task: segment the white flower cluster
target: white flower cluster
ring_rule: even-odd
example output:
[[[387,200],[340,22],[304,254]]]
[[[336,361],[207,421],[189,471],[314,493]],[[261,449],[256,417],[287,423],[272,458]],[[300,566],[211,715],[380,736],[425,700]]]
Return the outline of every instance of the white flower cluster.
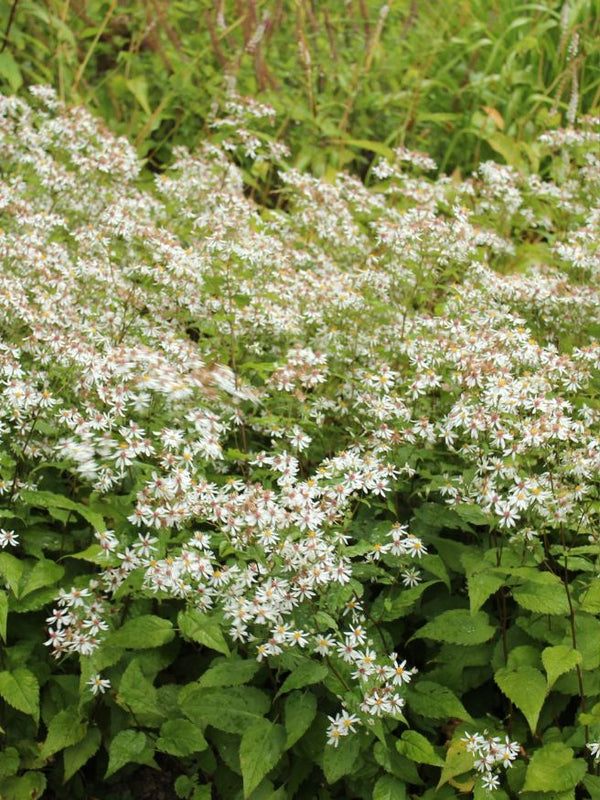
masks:
[[[414,674],[372,620],[363,575],[401,590],[421,583],[435,546],[402,502],[402,484],[416,477],[414,499],[436,491],[453,507],[475,505],[493,530],[534,549],[564,526],[597,541],[596,487],[600,470],[600,418],[594,396],[600,371],[600,346],[584,326],[600,323],[600,293],[592,281],[598,269],[600,163],[581,136],[562,179],[544,180],[490,162],[469,180],[428,180],[417,173],[436,166],[425,156],[400,150],[373,173],[386,181],[374,192],[346,174],[329,183],[292,169],[280,171],[282,208],[264,211],[244,192],[243,173],[226,156],[235,147],[244,159],[266,155],[247,131],[236,138],[236,119],[269,119],[269,109],[232,99],[218,128],[228,134],[224,147],[209,143],[195,155],[179,149],[176,164],[149,190],[138,183],[139,166],[132,146],[107,134],[85,111],[65,107],[50,90],[35,89],[35,110],[21,99],[0,97],[0,211],[0,441],[0,499],[10,505],[11,530],[0,529],[0,546],[38,553],[11,507],[47,489],[46,462],[74,496],[64,559],[76,553],[95,525],[94,572],[60,593],[48,623],[47,643],[55,656],[91,653],[121,618],[117,591],[136,570],[145,593],[213,614],[242,652],[264,660],[301,652],[339,672],[355,703],[330,721],[333,744],[360,722],[403,713],[402,687]],[[517,242],[536,241],[533,265],[507,276]],[[417,472],[434,449],[447,476]],[[360,512],[368,504],[383,526],[365,532]],[[575,338],[566,353],[558,346],[565,333]],[[91,689],[101,693],[104,679],[94,676]]]
[[[477,771],[482,774],[481,781],[483,787],[488,790],[493,790],[499,787],[500,779],[498,772],[500,768],[509,769],[520,752],[520,745],[506,736],[503,741],[500,737],[488,735],[487,730],[481,733],[466,734],[461,741],[465,742],[467,751],[474,755],[474,766]]]

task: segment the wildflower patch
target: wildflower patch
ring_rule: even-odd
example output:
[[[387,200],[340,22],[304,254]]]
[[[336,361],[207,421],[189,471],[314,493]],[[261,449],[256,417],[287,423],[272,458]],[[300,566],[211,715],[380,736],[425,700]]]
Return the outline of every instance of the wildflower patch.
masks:
[[[485,162],[473,178],[423,177],[435,164],[402,148],[375,166],[369,186],[343,173],[326,182],[291,168],[246,126],[266,109],[236,101],[229,109],[239,115],[222,148],[210,143],[194,154],[181,149],[168,173],[150,182],[127,141],[114,139],[85,110],[64,106],[50,89],[35,87],[30,101],[0,97],[0,258],[0,616],[4,749],[0,761],[0,797],[77,797],[101,793],[149,768],[170,773],[177,796],[190,798],[397,797],[451,798],[455,792],[568,793],[594,785],[586,763],[598,757],[598,533],[600,456],[598,238],[600,230],[598,120],[545,136],[543,175]],[[280,202],[275,209],[255,204],[234,161],[237,147],[279,166]]]

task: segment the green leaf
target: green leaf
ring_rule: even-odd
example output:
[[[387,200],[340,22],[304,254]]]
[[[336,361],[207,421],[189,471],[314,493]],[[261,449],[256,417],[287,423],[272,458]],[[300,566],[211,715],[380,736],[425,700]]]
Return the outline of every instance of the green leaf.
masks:
[[[451,781],[457,777],[468,772],[473,768],[474,758],[472,754],[467,751],[465,743],[459,740],[452,742],[447,752],[444,764],[437,787],[438,790],[445,784]]]
[[[507,668],[502,668],[496,672],[494,677],[497,684],[502,691],[523,713],[533,733],[535,732],[539,715],[547,694],[547,686],[546,681],[540,670],[530,666],[520,666],[513,669]]]
[[[244,798],[248,798],[255,788],[277,763],[284,749],[285,737],[285,731],[281,725],[275,724],[266,719],[260,719],[250,727],[246,729],[242,736],[240,746],[240,763],[242,772],[244,792]]]
[[[157,749],[174,756],[185,757],[195,753],[206,749],[208,745],[201,730],[191,722],[185,719],[173,719],[163,723],[160,730],[160,736],[156,743]]]
[[[10,672],[6,671],[0,672],[0,694],[8,704],[20,711],[31,716],[37,721],[39,717],[39,687],[37,679],[30,671],[24,668],[17,668]]]
[[[25,568],[25,563],[11,554],[4,552],[0,552],[0,573],[17,598],[19,595],[19,586],[21,578]]]
[[[424,784],[418,773],[415,763],[400,754],[395,747],[389,747],[380,740],[374,744],[373,754],[377,763],[382,766],[386,773],[390,773],[405,783],[417,786]]]
[[[143,76],[137,76],[132,78],[125,80],[125,85],[138,102],[147,115],[151,115],[151,110],[148,101],[148,88],[146,80]]]
[[[4,800],[32,800],[42,797],[45,791],[47,782],[45,775],[38,771],[29,771],[20,776],[14,776],[7,779],[0,784],[0,797]]]
[[[489,527],[492,515],[483,511],[478,505],[463,503],[453,506],[453,510],[461,519],[470,524],[475,525],[485,526]]]
[[[440,582],[434,579],[430,581],[425,581],[414,587],[400,590],[396,596],[392,597],[386,597],[383,603],[383,611],[381,614],[381,621],[391,621],[408,615],[427,588]]]
[[[582,668],[586,670],[594,670],[600,667],[600,620],[594,616],[579,613],[577,621],[577,649],[582,655]],[[562,643],[571,646],[571,632],[566,632]]]
[[[333,784],[338,780],[345,775],[351,774],[358,766],[357,762],[360,751],[360,739],[358,735],[350,733],[349,735],[340,738],[338,746],[326,745],[323,755],[322,767],[328,784]]]
[[[583,777],[582,781],[584,786],[588,792],[592,800],[600,800],[600,776],[597,776],[588,774]]]
[[[42,588],[57,583],[63,576],[65,571],[63,567],[48,559],[40,559],[35,564],[29,573],[25,575],[24,585],[20,588],[19,597],[23,598],[37,589]]]
[[[170,621],[153,615],[142,615],[125,622],[111,637],[109,644],[131,649],[142,649],[159,647],[171,641],[174,637],[173,627]]]
[[[427,554],[422,561],[423,568],[442,580],[442,581],[450,591],[450,578],[446,566],[440,556],[433,554]]]
[[[573,750],[561,742],[555,742],[545,745],[534,753],[528,766],[523,790],[539,792],[563,792],[572,789],[581,781],[587,770],[586,762],[582,759],[573,759]]]
[[[327,676],[329,671],[327,666],[312,660],[306,660],[290,673],[279,690],[276,696],[279,696],[294,689],[302,688],[306,686],[323,681]]]
[[[400,740],[396,741],[396,747],[399,753],[412,761],[422,764],[443,767],[445,762],[438,755],[429,741],[421,734],[416,731],[409,730],[403,732]]]
[[[101,741],[101,735],[98,728],[93,727],[88,730],[85,736],[82,740],[75,744],[66,748],[63,754],[64,764],[64,773],[63,782],[65,783],[98,751]]]
[[[594,614],[600,613],[600,581],[596,579],[590,585],[581,595],[580,600],[581,604],[580,609],[583,611]]]
[[[412,683],[408,688],[406,699],[409,707],[413,712],[432,719],[441,719],[456,718],[467,721],[472,719],[460,701],[452,691],[446,687],[432,681],[420,680],[413,687]]]
[[[114,554],[108,552],[102,548],[99,544],[93,543],[83,550],[73,553],[69,553],[68,557],[73,559],[86,561],[103,567],[114,566],[120,564],[118,557]]]
[[[523,158],[520,151],[519,144],[515,140],[499,131],[496,131],[488,136],[483,136],[491,147],[504,158],[507,164],[523,171],[524,165]]]
[[[187,800],[191,795],[195,785],[193,780],[188,775],[180,775],[175,781],[174,785],[175,795],[182,800]]]
[[[569,605],[564,591],[560,583],[552,584],[540,584],[532,581],[528,581],[518,588],[513,588],[512,593],[514,600],[523,608],[532,612],[563,616],[569,614]]]
[[[209,648],[226,655],[230,655],[230,650],[225,640],[218,621],[214,618],[196,609],[192,608],[178,614],[177,622],[182,635],[186,638],[197,642]]]
[[[131,730],[122,730],[112,740],[109,747],[109,761],[107,770],[105,776],[107,778],[121,768],[130,763],[144,763],[146,759],[147,738],[143,732]]]
[[[23,490],[20,495],[22,500],[27,504],[34,507],[38,507],[46,509],[60,509],[78,512],[96,531],[103,532],[106,528],[103,516],[93,511],[86,505],[80,502],[76,502],[59,494],[55,494],[49,491],[27,490]]]
[[[249,660],[243,659],[235,660],[231,658],[216,658],[211,661],[209,669],[204,673],[198,681],[198,685],[202,687],[216,687],[242,685],[248,683],[259,670],[261,665],[255,660]]]
[[[428,638],[448,643],[468,646],[486,642],[494,636],[496,629],[488,623],[488,615],[480,611],[473,614],[467,609],[453,609],[441,613],[420,629],[412,638]]]
[[[559,646],[548,647],[544,649],[541,656],[543,664],[547,674],[547,684],[549,689],[553,685],[559,676],[575,668],[582,660],[582,654],[578,651],[566,645],[557,645]]]
[[[59,751],[77,743],[85,737],[87,729],[87,725],[83,722],[79,713],[76,707],[69,707],[58,712],[51,720],[48,726],[47,736],[40,754],[42,758],[47,758]]]
[[[396,155],[392,148],[389,147],[382,142],[364,139],[355,139],[343,136],[345,138],[337,139],[332,139],[331,142],[337,144],[343,144],[374,152],[385,157],[387,159],[393,163],[396,159]]]
[[[0,636],[6,644],[7,638],[7,630],[8,608],[8,596],[6,591],[0,590]]]
[[[490,596],[496,592],[504,583],[506,578],[505,573],[499,573],[493,570],[481,570],[470,575],[468,579],[468,590],[471,613],[476,613]]]
[[[132,660],[121,677],[116,698],[118,704],[132,711],[133,715],[146,714],[159,714],[157,699],[157,690],[144,674],[138,658]]]
[[[9,747],[0,752],[0,779],[16,774],[20,764],[20,758],[18,750],[13,747]]]
[[[377,780],[373,790],[372,800],[406,800],[406,788],[405,784],[394,777],[390,775],[384,775]]]
[[[310,692],[293,691],[285,700],[284,705],[284,714],[286,735],[285,749],[288,749],[300,739],[308,729],[316,715],[317,707],[317,703],[315,695]]]
[[[209,724],[218,729],[232,733],[240,733],[252,726],[258,719],[263,717],[269,708],[270,702],[268,696],[263,692],[253,687],[243,686],[226,689],[200,687],[196,684],[189,684],[181,690],[178,700],[180,708],[189,719],[200,724]]]
[[[19,66],[12,53],[8,49],[0,53],[0,77],[6,79],[13,92],[17,92],[23,82],[23,80]]]

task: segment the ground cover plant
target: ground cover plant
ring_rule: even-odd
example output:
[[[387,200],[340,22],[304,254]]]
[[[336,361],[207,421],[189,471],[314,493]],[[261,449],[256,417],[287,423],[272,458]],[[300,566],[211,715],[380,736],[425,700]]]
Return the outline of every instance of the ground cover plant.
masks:
[[[5,96],[0,100],[0,258],[0,434],[1,712],[0,796],[5,798],[157,797],[159,788],[181,798],[366,798],[523,796],[527,800],[598,796],[600,736],[599,427],[599,165],[600,124],[591,117],[546,133],[532,145],[545,175],[485,161],[471,179],[425,177],[436,165],[429,156],[397,147],[373,165],[367,186],[344,172],[327,182],[287,166],[283,146],[257,134],[274,114],[267,105],[230,95],[212,122],[218,137],[192,152],[179,148],[174,165],[160,177],[143,174],[134,149],[81,108],[63,105],[53,90],[37,86],[27,100]],[[280,187],[271,208],[260,203],[244,178],[249,164],[271,164]]]

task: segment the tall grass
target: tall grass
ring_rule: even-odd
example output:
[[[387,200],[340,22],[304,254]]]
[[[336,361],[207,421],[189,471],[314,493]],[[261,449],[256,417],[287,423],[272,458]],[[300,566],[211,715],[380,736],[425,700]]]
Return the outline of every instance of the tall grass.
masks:
[[[141,153],[156,168],[169,159],[173,144],[194,145],[209,134],[210,111],[228,88],[270,101],[279,113],[278,124],[269,134],[286,139],[298,165],[320,175],[345,167],[364,175],[380,143],[421,148],[434,155],[443,170],[471,171],[482,158],[496,158],[513,164],[537,166],[537,154],[529,145],[534,132],[568,116],[569,103],[578,114],[597,110],[600,98],[600,0],[582,0],[520,3],[510,0],[334,0],[180,0],[15,0],[0,3],[0,28],[4,33],[0,63],[2,89],[16,91],[28,83],[51,83],[69,103],[83,102],[102,115],[116,132],[133,138]]]

